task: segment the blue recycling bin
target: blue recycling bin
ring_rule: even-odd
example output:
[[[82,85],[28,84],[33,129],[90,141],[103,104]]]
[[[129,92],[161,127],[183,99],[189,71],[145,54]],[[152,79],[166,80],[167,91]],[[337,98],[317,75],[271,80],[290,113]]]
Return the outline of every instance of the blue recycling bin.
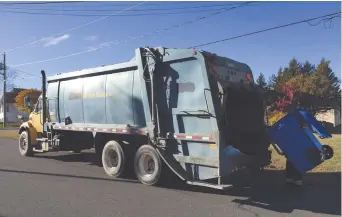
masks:
[[[278,146],[285,155],[288,160],[293,163],[293,164],[299,172],[304,173],[309,171],[316,167],[326,160],[331,158],[333,154],[331,148],[326,145],[322,145],[313,133],[317,133],[320,138],[331,138],[332,136],[322,124],[309,112],[303,109],[298,109],[282,118],[268,129],[268,135],[274,144]]]

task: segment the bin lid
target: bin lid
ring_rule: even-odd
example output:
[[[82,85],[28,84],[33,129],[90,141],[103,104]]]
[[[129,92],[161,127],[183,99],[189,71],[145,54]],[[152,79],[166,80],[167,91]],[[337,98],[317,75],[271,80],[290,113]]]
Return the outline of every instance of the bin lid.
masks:
[[[311,126],[312,130],[316,133],[322,138],[331,138],[332,136],[329,132],[323,125],[323,124],[318,121],[311,113],[303,109],[299,109],[300,114],[301,114],[307,123],[308,124]]]

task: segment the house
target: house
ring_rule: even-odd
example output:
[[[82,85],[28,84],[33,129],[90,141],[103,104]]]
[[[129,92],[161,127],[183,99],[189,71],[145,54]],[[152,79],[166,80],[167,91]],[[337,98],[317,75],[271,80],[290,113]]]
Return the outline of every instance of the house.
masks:
[[[339,109],[328,109],[328,110],[321,112],[320,111],[317,115],[316,113],[316,119],[327,124],[331,125],[332,127],[336,127],[341,125],[341,110]]]
[[[19,92],[26,89],[18,88],[13,88],[10,92],[6,92],[6,107],[5,105],[6,113],[6,123],[17,123],[21,121],[18,119],[18,115],[28,116],[28,113],[24,113],[20,111],[17,110],[15,103],[15,98]],[[0,115],[0,123],[2,123],[4,118],[3,111],[4,106],[3,105],[3,94],[1,94]]]

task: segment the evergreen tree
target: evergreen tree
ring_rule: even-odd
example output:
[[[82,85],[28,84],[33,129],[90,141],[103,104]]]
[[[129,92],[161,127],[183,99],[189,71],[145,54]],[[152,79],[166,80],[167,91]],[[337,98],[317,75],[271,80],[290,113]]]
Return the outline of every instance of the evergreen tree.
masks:
[[[256,79],[256,84],[257,82],[258,86],[264,89],[267,87],[267,84],[265,76],[264,77],[263,73],[260,73],[259,77]]]

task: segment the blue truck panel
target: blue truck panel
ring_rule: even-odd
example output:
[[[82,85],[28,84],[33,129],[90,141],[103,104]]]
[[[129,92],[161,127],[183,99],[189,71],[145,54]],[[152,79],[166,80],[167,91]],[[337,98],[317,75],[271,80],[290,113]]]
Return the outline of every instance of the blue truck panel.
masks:
[[[106,108],[107,124],[127,124],[134,125],[134,121],[133,94],[133,89],[134,85],[133,80],[134,71],[123,72],[112,74],[108,74],[107,77],[106,89],[107,93],[106,100]]]
[[[82,100],[84,116],[84,122],[91,124],[107,124],[106,117],[103,113],[107,111],[103,109],[106,107],[106,82],[107,78],[106,75],[98,75],[98,76],[82,78],[80,82],[83,82]]]
[[[146,124],[145,116],[142,107],[141,88],[138,71],[134,70],[132,71],[101,75],[97,75],[90,77],[80,78],[76,80],[67,80],[61,81],[59,104],[60,104],[59,113],[62,122],[64,122],[65,117],[69,116],[74,124],[125,124],[134,125],[145,128]],[[53,82],[51,86],[56,84],[59,82]]]

